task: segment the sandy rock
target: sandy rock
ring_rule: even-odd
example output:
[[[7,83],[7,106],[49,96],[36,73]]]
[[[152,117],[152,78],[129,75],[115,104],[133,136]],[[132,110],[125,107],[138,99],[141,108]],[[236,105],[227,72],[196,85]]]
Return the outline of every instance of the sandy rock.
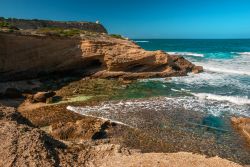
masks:
[[[55,92],[51,91],[47,92],[40,92],[36,93],[33,97],[34,102],[46,102],[46,98],[47,99],[55,95]]]
[[[203,72],[203,67],[201,66],[195,66],[192,71],[195,75],[196,74]]]
[[[52,166],[56,165],[58,160],[55,155],[56,147],[64,148],[64,144],[61,143],[53,139],[38,129],[32,127],[25,123],[28,121],[19,114],[14,108],[4,107],[0,107],[0,134],[1,132],[0,139],[0,166],[10,167],[21,166]]]
[[[239,131],[244,137],[245,135],[246,140],[250,143],[250,118],[245,118],[241,117],[237,118],[236,117],[232,117],[231,120],[233,124]]]
[[[116,124],[111,122],[96,118],[85,118],[87,119],[78,120],[75,122],[61,123],[57,124],[53,124],[51,130],[51,135],[56,138],[58,139],[69,140],[89,140],[94,139],[92,140],[108,138],[107,137],[107,130],[113,126],[117,125]]]

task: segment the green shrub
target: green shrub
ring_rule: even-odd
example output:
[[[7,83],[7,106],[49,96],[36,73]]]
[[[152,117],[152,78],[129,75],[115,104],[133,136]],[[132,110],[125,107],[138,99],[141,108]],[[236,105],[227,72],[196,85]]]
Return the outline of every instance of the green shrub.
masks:
[[[66,37],[78,35],[82,33],[82,31],[78,29],[68,29],[60,28],[52,27],[48,27],[46,28],[42,28],[37,31],[38,33],[47,34],[45,35],[50,35],[65,36]]]
[[[110,36],[116,38],[120,39],[124,39],[121,35],[117,34],[110,34]]]
[[[1,28],[6,27],[8,28],[11,27],[11,24],[7,22],[0,22],[0,26]]]

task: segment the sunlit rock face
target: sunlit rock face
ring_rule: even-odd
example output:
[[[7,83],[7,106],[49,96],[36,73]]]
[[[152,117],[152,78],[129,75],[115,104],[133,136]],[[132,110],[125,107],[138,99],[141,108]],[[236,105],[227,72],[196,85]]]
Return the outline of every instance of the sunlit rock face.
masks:
[[[33,32],[17,33],[0,33],[0,81],[13,80],[20,80],[28,78],[32,78],[54,73],[62,73],[68,76],[67,72],[77,71],[94,77],[107,78],[116,78],[118,77],[131,79],[155,77],[181,76],[185,75],[189,72],[193,72],[197,73],[203,70],[199,68],[182,57],[173,56],[161,51],[146,51],[138,46],[132,41],[114,38],[104,34],[99,34],[87,35],[83,34],[73,37],[62,37],[50,35],[38,35]]]

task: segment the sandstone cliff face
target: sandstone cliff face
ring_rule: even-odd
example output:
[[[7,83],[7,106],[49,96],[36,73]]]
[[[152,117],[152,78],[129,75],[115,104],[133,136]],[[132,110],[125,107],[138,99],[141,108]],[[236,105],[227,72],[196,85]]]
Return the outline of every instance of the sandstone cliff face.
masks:
[[[7,19],[0,17],[0,21],[2,21],[10,23],[11,25],[16,27],[20,29],[34,29],[50,27],[64,28],[65,29],[74,28],[82,30],[96,32],[103,33],[107,33],[107,30],[100,24],[89,22],[72,22],[74,21],[66,22],[58,21],[42,20],[34,19],[34,20],[16,19],[13,18]]]
[[[88,75],[92,75],[93,77],[108,78],[114,78],[118,77],[134,79],[135,78],[162,77],[175,76],[181,76],[198,69],[196,66],[181,57],[171,56],[162,51],[146,51],[131,41],[127,40],[113,38],[104,34],[97,34],[92,36],[88,36],[83,34],[79,37],[59,37],[53,36],[25,35],[14,33],[0,33],[0,81],[14,80],[30,78],[36,77],[45,74],[49,74],[57,72],[76,71],[80,71]]]

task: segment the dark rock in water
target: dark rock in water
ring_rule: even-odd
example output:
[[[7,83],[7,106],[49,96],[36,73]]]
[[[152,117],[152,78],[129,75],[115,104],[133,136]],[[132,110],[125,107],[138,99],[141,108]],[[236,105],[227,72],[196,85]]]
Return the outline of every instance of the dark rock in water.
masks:
[[[55,95],[55,92],[51,91],[47,92],[40,92],[36,93],[33,97],[33,101],[36,102],[46,102],[46,98],[47,99]]]
[[[21,98],[22,96],[22,92],[19,90],[15,88],[7,88],[4,94],[5,97],[10,98]]]

